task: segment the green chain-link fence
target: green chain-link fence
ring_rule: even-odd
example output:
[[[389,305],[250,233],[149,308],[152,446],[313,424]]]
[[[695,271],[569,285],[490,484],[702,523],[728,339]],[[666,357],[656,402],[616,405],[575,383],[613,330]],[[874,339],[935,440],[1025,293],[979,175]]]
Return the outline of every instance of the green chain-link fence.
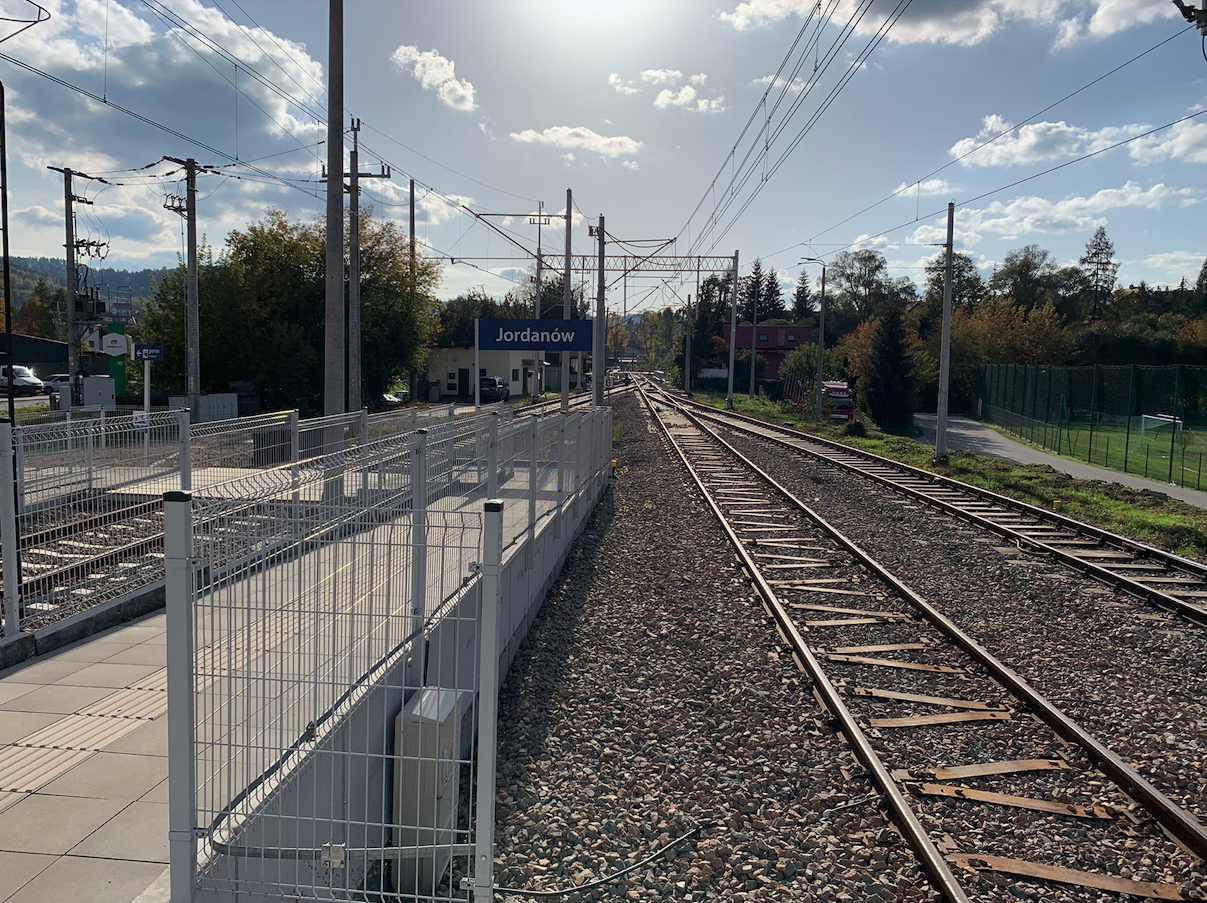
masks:
[[[1207,367],[1190,365],[1059,367],[1003,364],[982,366],[978,388],[978,416],[1047,449],[1113,469],[1202,489],[1203,456],[1207,451]]]

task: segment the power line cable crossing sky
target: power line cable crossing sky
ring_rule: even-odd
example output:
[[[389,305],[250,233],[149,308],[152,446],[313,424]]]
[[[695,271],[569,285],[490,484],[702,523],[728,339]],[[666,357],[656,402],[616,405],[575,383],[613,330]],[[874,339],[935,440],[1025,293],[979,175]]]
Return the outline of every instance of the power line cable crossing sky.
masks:
[[[667,254],[727,254],[737,247],[746,266],[761,256],[778,268],[786,290],[795,281],[797,260],[858,246],[880,250],[895,274],[916,278],[940,237],[946,201],[958,202],[956,241],[986,274],[1014,248],[1038,243],[1062,263],[1074,263],[1096,228],[1106,227],[1117,251],[1120,281],[1165,284],[1194,279],[1206,253],[1200,227],[1207,183],[1207,71],[1198,34],[1171,4],[1147,0],[968,0],[958,5],[898,0],[724,0],[718,5],[628,0],[551,4],[513,0],[470,0],[457,4],[347,4],[345,15],[346,109],[362,121],[361,164],[389,164],[394,176],[363,187],[363,202],[407,229],[410,179],[416,180],[417,236],[443,269],[442,298],[480,287],[498,296],[528,283],[538,236],[525,211],[560,215],[566,187],[574,189],[573,251],[594,253],[586,226],[604,212],[618,251],[641,256],[673,236]],[[107,265],[133,269],[177,264],[180,219],[161,205],[170,166],[144,166],[149,156],[191,156],[221,174],[201,179],[198,226],[213,246],[274,208],[305,222],[322,216],[326,89],[326,4],[271,0],[61,0],[52,17],[15,35],[0,48],[0,75],[8,91],[13,254],[62,256],[62,183],[47,165],[95,173],[113,182],[78,219],[90,238],[109,243]],[[662,276],[629,278],[630,306],[655,305],[679,289]],[[560,269],[561,230],[543,241],[548,270]]]

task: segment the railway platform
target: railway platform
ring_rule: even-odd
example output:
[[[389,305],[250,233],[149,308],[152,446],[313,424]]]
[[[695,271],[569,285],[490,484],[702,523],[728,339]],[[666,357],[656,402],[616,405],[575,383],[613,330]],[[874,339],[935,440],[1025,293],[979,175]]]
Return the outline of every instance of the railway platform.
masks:
[[[168,863],[167,747],[165,615],[161,612],[96,635],[51,654],[0,672],[0,815],[0,898],[7,903],[30,903],[74,899],[108,903],[161,903],[168,898],[166,881],[156,884]],[[108,714],[135,700],[139,703],[121,718]]]

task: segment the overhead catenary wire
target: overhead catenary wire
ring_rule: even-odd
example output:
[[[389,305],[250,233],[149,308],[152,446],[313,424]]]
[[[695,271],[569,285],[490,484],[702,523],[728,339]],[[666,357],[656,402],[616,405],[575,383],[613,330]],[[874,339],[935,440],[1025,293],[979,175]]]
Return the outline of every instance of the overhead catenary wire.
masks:
[[[1189,26],[1182,29],[1095,78],[1078,88],[1007,128],[1000,131],[935,169],[907,183],[903,183],[900,188],[883,198],[819,232],[802,244],[806,244],[852,221],[939,174],[954,165],[1033,121],[1041,116],[1157,50],[1179,37],[1195,26]]]
[[[989,190],[967,199],[955,203],[955,209],[959,209],[1002,192],[1042,177],[1144,138],[1207,114],[1207,107],[1195,112],[1100,148]],[[896,231],[916,225],[921,220],[925,220],[944,215],[947,209],[944,207],[871,235],[863,236],[859,239],[836,248],[821,256],[828,256],[853,248],[857,245],[882,237]],[[799,247],[809,243],[805,242],[792,247]]]

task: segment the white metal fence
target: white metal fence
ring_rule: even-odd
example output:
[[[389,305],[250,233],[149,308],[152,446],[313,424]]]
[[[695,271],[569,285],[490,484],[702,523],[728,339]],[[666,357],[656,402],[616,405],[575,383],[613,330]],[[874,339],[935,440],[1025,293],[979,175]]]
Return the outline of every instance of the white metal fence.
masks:
[[[68,417],[57,423],[18,427],[13,433],[0,460],[8,460],[15,490],[11,512],[0,504],[0,531],[20,537],[12,552],[1,551],[6,594],[15,600],[17,615],[4,611],[4,640],[81,609],[144,591],[162,581],[162,494],[166,491],[235,480],[266,468],[310,460],[393,436],[397,438],[434,423],[442,430],[472,429],[473,409],[438,408],[367,415],[365,411],[299,422],[296,411],[191,425],[185,410],[107,416],[104,412]]]
[[[595,408],[587,413],[508,420],[492,413],[475,418],[473,432],[443,426],[256,473],[240,480],[165,496],[172,899],[176,903],[262,896],[269,899],[464,900],[470,883],[477,901],[492,899],[495,696],[503,673],[610,473],[611,412]]]

